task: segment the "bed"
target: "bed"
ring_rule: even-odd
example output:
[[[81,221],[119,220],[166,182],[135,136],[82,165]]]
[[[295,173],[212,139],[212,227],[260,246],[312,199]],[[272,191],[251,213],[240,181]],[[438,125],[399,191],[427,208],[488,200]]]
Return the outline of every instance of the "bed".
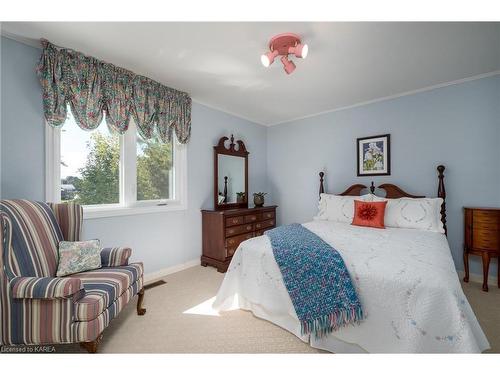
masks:
[[[320,338],[310,334],[301,334],[301,327],[274,256],[269,239],[266,235],[256,237],[241,243],[234,255],[213,306],[218,311],[244,309],[289,331],[313,347],[335,353],[399,353],[423,352],[428,353],[479,353],[489,348],[489,344],[462,290],[445,234],[423,230],[398,228],[374,229],[325,220],[315,220],[302,225],[340,252],[350,274],[365,313],[365,319],[358,324],[346,326]],[[386,198],[419,197],[407,193],[395,185],[385,184],[378,187],[386,192]],[[440,166],[438,195],[443,199],[441,218],[444,229],[446,225],[444,178],[444,167]],[[348,188],[342,195],[359,196],[366,186],[357,184]],[[324,193],[323,178],[321,173],[320,193]],[[373,194],[376,190],[372,183],[370,190]]]

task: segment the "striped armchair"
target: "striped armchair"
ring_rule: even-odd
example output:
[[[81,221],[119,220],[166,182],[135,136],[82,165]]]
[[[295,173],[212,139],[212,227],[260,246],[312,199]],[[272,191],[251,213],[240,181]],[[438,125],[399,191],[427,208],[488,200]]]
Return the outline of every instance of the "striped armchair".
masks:
[[[138,295],[137,310],[138,315],[144,315],[146,311],[142,306],[144,296],[142,263],[127,263],[132,251],[128,248],[104,248],[101,253],[102,268],[63,277],[56,277],[58,261],[58,245],[60,241],[79,241],[81,233],[83,212],[81,206],[72,203],[52,204],[22,200],[1,200],[0,205],[0,290],[1,294],[0,345],[81,343],[89,352],[96,352],[103,331],[111,321],[135,295]]]

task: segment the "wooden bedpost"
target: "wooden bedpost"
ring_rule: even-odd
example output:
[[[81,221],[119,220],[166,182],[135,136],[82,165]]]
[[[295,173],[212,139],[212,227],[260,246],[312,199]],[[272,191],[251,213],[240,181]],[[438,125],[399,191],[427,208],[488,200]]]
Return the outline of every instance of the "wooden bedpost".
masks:
[[[446,214],[446,204],[445,200],[446,198],[446,194],[444,180],[444,174],[445,166],[440,164],[437,168],[438,174],[438,197],[443,199],[443,202],[441,208],[441,220],[443,224],[445,235],[447,235]]]
[[[320,178],[320,183],[319,194],[320,196],[323,192],[324,194],[324,172],[320,172],[319,174]]]
[[[373,180],[371,183],[370,190],[371,194],[375,194],[375,189],[376,189]]]

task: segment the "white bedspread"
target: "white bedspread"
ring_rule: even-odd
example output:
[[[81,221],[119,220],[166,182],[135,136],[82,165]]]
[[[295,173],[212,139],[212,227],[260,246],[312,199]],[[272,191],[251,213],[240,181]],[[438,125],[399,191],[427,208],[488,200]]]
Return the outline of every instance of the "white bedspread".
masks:
[[[489,348],[489,344],[461,288],[446,238],[443,234],[419,230],[388,228],[384,230],[352,226],[348,224],[325,221],[314,221],[303,225],[340,252],[351,275],[366,316],[360,324],[343,328],[320,340],[300,334],[300,324],[273,255],[268,237],[264,235],[243,242],[236,251],[213,306],[220,311],[238,308],[252,311],[256,315],[288,330],[314,347],[338,353],[346,352],[480,352]]]

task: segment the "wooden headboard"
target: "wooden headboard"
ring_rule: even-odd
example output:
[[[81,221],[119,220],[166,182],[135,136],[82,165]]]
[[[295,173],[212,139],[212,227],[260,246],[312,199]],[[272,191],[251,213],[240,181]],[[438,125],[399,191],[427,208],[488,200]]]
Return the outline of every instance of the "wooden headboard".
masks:
[[[386,193],[385,197],[388,198],[393,199],[405,197],[412,198],[422,198],[426,196],[413,195],[406,192],[396,185],[387,183],[375,187],[373,180],[369,188],[371,193],[375,194],[376,189],[383,189]],[[441,208],[441,220],[446,234],[447,234],[446,217],[446,194],[444,182],[444,174],[445,166],[441,165],[437,166],[438,176],[438,188],[437,197],[444,199]],[[354,184],[349,187],[343,192],[337,195],[350,196],[360,196],[362,191],[368,188],[368,187],[362,184]],[[319,172],[320,182],[319,194],[325,193],[324,186],[324,172]]]

